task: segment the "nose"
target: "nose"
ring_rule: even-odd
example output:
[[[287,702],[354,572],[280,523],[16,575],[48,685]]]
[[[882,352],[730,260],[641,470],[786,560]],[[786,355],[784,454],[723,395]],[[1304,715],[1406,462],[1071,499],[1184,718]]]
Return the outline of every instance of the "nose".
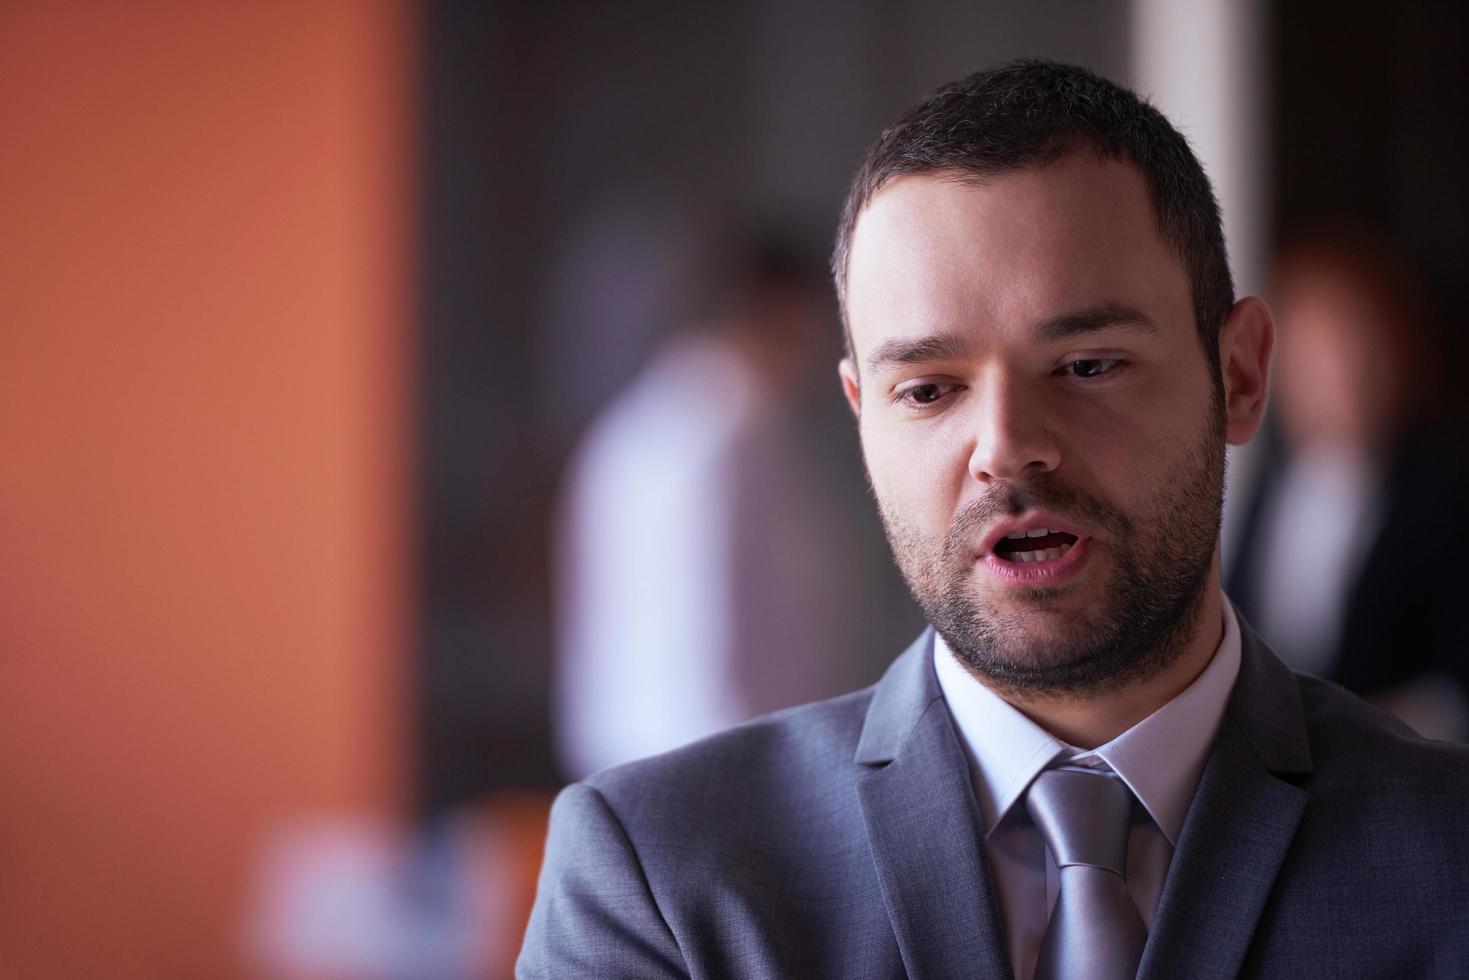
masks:
[[[973,444],[968,466],[971,477],[983,483],[1001,480],[1019,482],[1056,469],[1061,461],[1060,444],[1052,432],[1045,407],[1043,394],[1012,378],[992,376],[978,386],[969,402],[974,414],[972,425]]]

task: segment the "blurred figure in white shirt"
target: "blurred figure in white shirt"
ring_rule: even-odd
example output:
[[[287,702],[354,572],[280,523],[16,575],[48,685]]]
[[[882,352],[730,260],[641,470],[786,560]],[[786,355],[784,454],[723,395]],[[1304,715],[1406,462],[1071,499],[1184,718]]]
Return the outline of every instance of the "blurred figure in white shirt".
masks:
[[[885,602],[907,610],[901,584],[893,580],[868,502],[857,493],[849,422],[829,378],[839,332],[824,271],[774,242],[752,245],[734,262],[731,283],[713,318],[664,342],[633,381],[590,426],[569,465],[563,487],[556,545],[557,650],[554,723],[560,761],[568,778],[672,748],[769,711],[831,695],[874,680],[882,665],[864,660],[862,650],[882,649],[861,636]]]

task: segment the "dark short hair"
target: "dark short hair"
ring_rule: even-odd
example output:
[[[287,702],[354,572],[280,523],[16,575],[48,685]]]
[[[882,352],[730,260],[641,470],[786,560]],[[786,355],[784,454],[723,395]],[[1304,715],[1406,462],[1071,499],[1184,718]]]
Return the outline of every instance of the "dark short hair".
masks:
[[[1217,387],[1220,379],[1218,333],[1235,299],[1218,205],[1204,170],[1183,137],[1158,110],[1137,95],[1082,68],[1026,58],[969,76],[943,87],[886,129],[869,149],[852,182],[842,212],[831,264],[849,357],[853,354],[846,308],[849,252],[857,219],[875,195],[890,181],[904,175],[939,173],[980,180],[1030,166],[1044,166],[1069,153],[1089,149],[1104,159],[1124,159],[1138,169],[1148,185],[1158,231],[1179,257],[1189,277],[1196,328]]]

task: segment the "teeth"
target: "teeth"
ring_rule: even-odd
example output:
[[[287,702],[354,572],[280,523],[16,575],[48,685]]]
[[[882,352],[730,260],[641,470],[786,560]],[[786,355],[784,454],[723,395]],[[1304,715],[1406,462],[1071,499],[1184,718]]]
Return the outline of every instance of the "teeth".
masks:
[[[1029,538],[1036,538],[1045,536],[1051,533],[1049,529],[1043,528],[1038,528],[1027,532],[1025,536]]]
[[[1008,560],[1017,563],[1027,563],[1054,560],[1060,558],[1069,550],[1069,546],[1061,546],[1043,550],[1015,552]]]

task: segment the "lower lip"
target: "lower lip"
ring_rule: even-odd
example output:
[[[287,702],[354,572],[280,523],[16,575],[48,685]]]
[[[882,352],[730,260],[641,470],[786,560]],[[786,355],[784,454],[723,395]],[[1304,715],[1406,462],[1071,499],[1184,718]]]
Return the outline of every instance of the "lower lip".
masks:
[[[1024,563],[1011,562],[998,557],[992,553],[984,556],[979,562],[1001,580],[1014,585],[1030,586],[1059,584],[1078,573],[1087,556],[1088,538],[1079,538],[1065,554],[1055,559]]]

